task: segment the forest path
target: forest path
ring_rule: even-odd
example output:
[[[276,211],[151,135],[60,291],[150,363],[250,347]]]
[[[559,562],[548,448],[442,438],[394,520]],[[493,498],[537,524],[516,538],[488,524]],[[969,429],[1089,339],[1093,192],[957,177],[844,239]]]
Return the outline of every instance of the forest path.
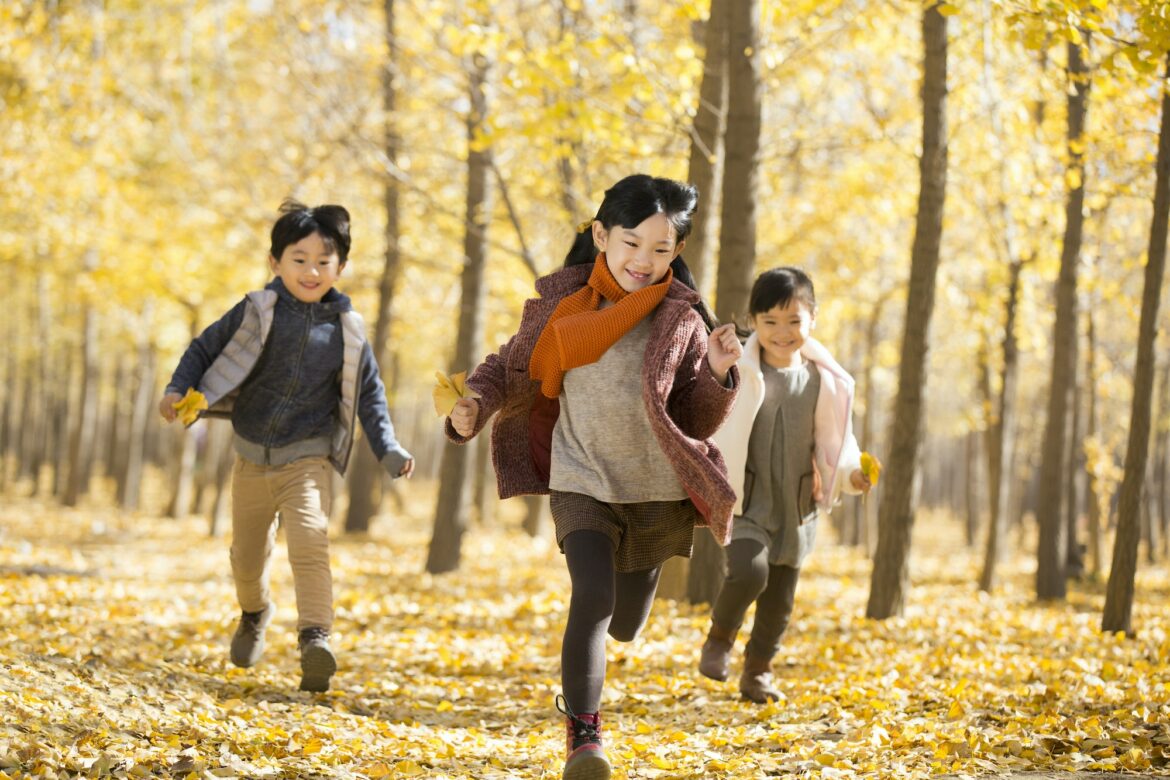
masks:
[[[507,529],[473,527],[465,539],[463,569],[441,578],[422,574],[433,504],[423,488],[413,487],[401,517],[380,517],[370,538],[336,538],[333,545],[339,671],[328,694],[299,693],[291,580],[282,541],[273,563],[273,588],[279,607],[262,664],[246,671],[228,665],[226,646],[236,615],[225,538],[209,539],[203,519],[176,521],[94,507],[72,510],[23,499],[4,500],[0,513],[0,777],[43,777],[62,772],[96,776],[557,778],[563,756],[563,726],[552,704],[559,687],[560,638],[569,594],[567,574],[554,544]],[[785,701],[762,708],[740,701],[733,681],[722,685],[699,676],[694,665],[706,626],[706,608],[659,600],[642,637],[628,645],[611,642],[604,714],[608,748],[619,778],[872,777],[1106,777],[1110,772],[1170,773],[1170,590],[1164,569],[1139,572],[1134,640],[1099,633],[1101,586],[1077,582],[1066,605],[1039,606],[1032,602],[1030,562],[1021,557],[1004,564],[1013,573],[991,598],[975,593],[978,558],[962,546],[957,522],[926,513],[917,526],[907,616],[879,623],[863,619],[870,565],[862,554],[834,545],[827,527],[800,583],[795,617],[776,666]]]

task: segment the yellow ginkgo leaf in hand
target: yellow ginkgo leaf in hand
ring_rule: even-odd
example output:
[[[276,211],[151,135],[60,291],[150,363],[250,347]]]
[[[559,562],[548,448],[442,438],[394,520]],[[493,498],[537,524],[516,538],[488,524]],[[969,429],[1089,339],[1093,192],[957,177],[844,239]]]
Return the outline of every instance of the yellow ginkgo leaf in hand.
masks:
[[[434,407],[438,415],[445,417],[450,415],[457,401],[462,398],[477,398],[481,396],[465,386],[466,372],[461,372],[454,374],[449,377],[440,371],[436,371],[436,384],[433,390],[433,397]]]
[[[206,410],[208,406],[205,395],[191,387],[180,401],[174,403],[173,407],[178,413],[179,418],[184,425],[191,425],[198,419],[200,410]]]
[[[871,485],[877,486],[879,480],[882,466],[879,460],[867,452],[862,452],[860,459],[860,466],[863,473],[868,479]]]

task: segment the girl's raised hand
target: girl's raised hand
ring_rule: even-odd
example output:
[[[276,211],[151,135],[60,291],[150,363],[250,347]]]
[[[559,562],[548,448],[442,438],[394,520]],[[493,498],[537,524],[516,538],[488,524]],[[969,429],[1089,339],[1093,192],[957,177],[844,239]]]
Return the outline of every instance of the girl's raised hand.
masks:
[[[459,435],[465,438],[470,436],[474,430],[478,415],[478,402],[472,398],[460,398],[456,403],[449,416],[452,426]]]
[[[727,375],[730,369],[742,355],[742,346],[739,341],[733,323],[727,323],[717,328],[710,333],[707,346],[707,357],[710,368],[715,377],[722,383],[726,382]]]

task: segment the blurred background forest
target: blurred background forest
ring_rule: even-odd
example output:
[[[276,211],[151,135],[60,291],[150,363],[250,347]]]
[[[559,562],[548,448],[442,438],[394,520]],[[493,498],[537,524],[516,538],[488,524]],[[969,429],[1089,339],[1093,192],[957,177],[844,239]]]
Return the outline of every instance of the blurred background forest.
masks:
[[[224,423],[163,427],[154,406],[188,340],[266,279],[267,234],[282,198],[345,204],[353,214],[353,251],[341,284],[371,328],[399,437],[418,459],[417,488],[435,487],[436,524],[427,569],[454,570],[463,531],[498,514],[486,446],[446,446],[429,399],[435,371],[468,370],[510,335],[535,278],[558,268],[578,223],[591,217],[605,187],[631,171],[692,180],[701,187],[701,218],[684,255],[721,320],[743,316],[750,279],[767,267],[799,264],[814,277],[820,302],[817,334],[859,381],[855,425],[861,445],[885,461],[882,483],[866,503],[852,502],[833,515],[837,539],[893,562],[893,594],[870,602],[871,617],[899,611],[909,525],[919,507],[949,508],[987,557],[982,586],[990,590],[1003,549],[1036,545],[1038,596],[1061,599],[1067,576],[1108,573],[1114,528],[1134,529],[1150,562],[1170,556],[1170,372],[1165,318],[1157,317],[1166,231],[1155,204],[1170,23],[1166,3],[1149,0],[958,0],[944,5],[903,0],[156,0],[18,0],[0,5],[0,253],[11,280],[0,328],[0,493],[60,501],[112,500],[130,512],[207,515],[212,533],[223,528],[230,431]],[[361,441],[337,521],[349,531],[364,531],[404,487],[383,483]],[[692,568],[664,581],[664,592],[703,600],[705,584]],[[508,515],[540,533],[541,501]],[[1128,469],[1137,499],[1122,499]]]

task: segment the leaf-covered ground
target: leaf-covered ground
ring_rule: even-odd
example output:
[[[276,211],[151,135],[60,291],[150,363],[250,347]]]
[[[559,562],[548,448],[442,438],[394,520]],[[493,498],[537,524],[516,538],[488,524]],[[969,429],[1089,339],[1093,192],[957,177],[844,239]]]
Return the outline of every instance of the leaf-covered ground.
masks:
[[[203,519],[179,522],[100,509],[70,510],[9,497],[0,508],[0,778],[73,776],[559,778],[564,727],[552,704],[558,690],[559,642],[568,600],[567,575],[555,544],[510,530],[475,528],[466,536],[461,572],[438,578],[421,573],[430,528],[431,494],[415,484],[402,517],[381,517],[369,539],[337,538],[333,547],[340,670],[329,694],[299,693],[291,582],[283,546],[274,563],[274,590],[280,606],[263,663],[250,671],[229,666],[226,645],[236,616],[225,539],[207,539]],[[797,610],[777,667],[786,700],[764,708],[739,701],[734,684],[710,682],[696,672],[697,653],[706,627],[706,609],[659,600],[642,637],[627,646],[612,642],[604,716],[617,778],[847,777],[857,774],[892,778],[1022,772],[1170,772],[1170,588],[1163,567],[1139,575],[1133,639],[1100,634],[1101,586],[1076,583],[1066,605],[1033,604],[1026,558],[1008,564],[1018,570],[992,598],[978,595],[973,586],[978,560],[961,546],[955,522],[926,515],[917,527],[907,616],[879,623],[863,619],[871,564],[861,555],[822,541],[800,583]]]

